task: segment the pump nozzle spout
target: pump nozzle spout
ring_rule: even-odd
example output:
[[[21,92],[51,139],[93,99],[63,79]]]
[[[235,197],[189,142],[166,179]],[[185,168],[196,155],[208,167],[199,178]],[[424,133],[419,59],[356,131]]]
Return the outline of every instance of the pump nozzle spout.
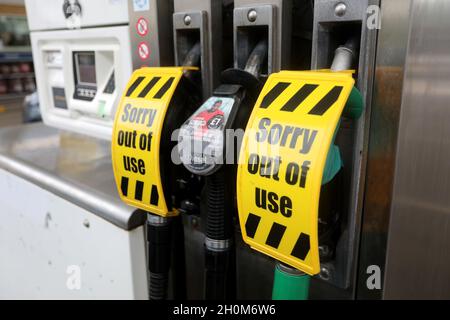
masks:
[[[267,54],[268,48],[268,44],[266,39],[264,39],[257,43],[257,44],[251,53],[249,57],[245,66],[245,71],[251,74],[256,78],[259,78],[259,76],[261,72],[262,64],[263,64]]]
[[[200,42],[196,42],[194,45],[186,55],[184,61],[182,62],[182,66],[190,67],[193,66],[199,66],[200,64],[201,49]]]
[[[201,48],[200,41],[197,41],[192,47],[186,55],[181,65],[185,67],[201,67]],[[197,71],[191,70],[186,70],[183,72],[184,76],[195,90],[201,90],[201,79]]]
[[[331,68],[332,71],[337,71],[348,70],[352,68],[353,62],[356,56],[356,54],[359,48],[359,43],[357,37],[350,37],[344,45],[338,47],[335,51],[335,53]]]

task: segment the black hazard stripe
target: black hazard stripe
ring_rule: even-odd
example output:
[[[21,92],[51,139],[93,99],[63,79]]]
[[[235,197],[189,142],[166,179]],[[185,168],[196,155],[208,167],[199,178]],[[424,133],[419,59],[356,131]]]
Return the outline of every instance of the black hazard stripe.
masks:
[[[141,83],[141,82],[146,78],[141,76],[141,77],[136,78],[136,80],[131,84],[126,93],[127,98],[128,97],[132,95],[132,94],[135,90]]]
[[[153,98],[156,99],[161,99],[164,95],[170,88],[172,84],[175,79],[174,77],[170,77],[166,82],[154,96]]]
[[[305,84],[286,102],[280,110],[282,111],[286,111],[291,112],[295,111],[299,106],[318,86],[319,85],[313,84]]]
[[[138,180],[136,181],[135,192],[135,200],[142,201],[143,191],[144,187],[144,183],[142,181]]]
[[[249,213],[245,224],[245,228],[247,236],[251,238],[254,238],[255,235],[261,219],[261,217],[256,215],[252,213]]]
[[[126,197],[128,194],[128,190],[129,178],[125,177],[121,177],[121,189],[122,195]]]
[[[297,240],[295,245],[291,253],[291,255],[302,260],[306,260],[305,259],[310,250],[310,236],[302,232]]]
[[[313,107],[308,113],[308,114],[313,115],[317,115],[322,116],[338,99],[342,91],[343,87],[341,86],[335,86]]]
[[[140,98],[144,98],[148,93],[156,84],[161,78],[162,77],[153,77],[147,84],[139,94],[138,97]]]
[[[159,199],[159,195],[157,187],[158,186],[152,185],[150,199],[150,204],[156,206],[158,206]]]
[[[274,222],[272,226],[266,241],[266,245],[268,245],[276,249],[278,248],[286,230],[286,226]]]
[[[142,201],[143,197],[144,186],[144,182],[137,179],[136,183],[134,196],[135,200]],[[158,190],[156,185],[152,185],[151,189],[150,198],[150,204],[156,206],[158,206],[159,200],[159,195]],[[123,196],[128,197],[129,179],[128,177],[121,177],[121,189]]]
[[[277,98],[284,92],[287,87],[289,87],[290,83],[284,82],[279,82],[265,95],[259,107],[264,109],[269,107],[274,101]]]

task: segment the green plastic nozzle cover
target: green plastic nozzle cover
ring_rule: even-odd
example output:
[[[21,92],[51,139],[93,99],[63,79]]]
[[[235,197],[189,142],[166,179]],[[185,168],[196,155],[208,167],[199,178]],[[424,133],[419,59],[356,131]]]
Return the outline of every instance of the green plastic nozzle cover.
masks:
[[[278,263],[275,268],[274,277],[274,282],[272,294],[272,300],[307,300],[308,298],[310,280],[310,276],[306,274],[293,274],[283,271],[280,267]]]

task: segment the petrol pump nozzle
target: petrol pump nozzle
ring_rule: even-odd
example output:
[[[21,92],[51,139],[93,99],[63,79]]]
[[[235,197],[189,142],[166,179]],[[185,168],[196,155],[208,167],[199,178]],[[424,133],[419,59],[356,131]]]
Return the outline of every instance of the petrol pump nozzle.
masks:
[[[168,294],[169,272],[172,266],[172,273],[174,280],[174,285],[173,292],[174,298],[185,298],[185,279],[184,256],[184,232],[181,221],[180,215],[172,217],[162,217],[148,212],[147,217],[148,257],[149,275],[149,296],[151,300],[157,300],[166,299]],[[188,67],[199,66],[201,53],[200,48],[200,42],[196,42],[190,50],[183,61],[183,66]],[[195,87],[197,91],[201,91],[195,79],[197,72],[193,70],[187,69],[183,71],[183,77],[182,81],[187,81],[189,86]],[[178,117],[181,115],[173,113],[167,116],[166,121],[172,121],[174,117]],[[180,171],[176,173],[172,172],[166,174],[174,176],[180,175]],[[181,207],[183,201],[178,201],[180,202],[177,207]]]
[[[187,72],[198,68],[189,68],[199,63],[199,46],[197,43],[188,54],[186,61],[187,67],[166,67],[142,68],[135,71],[123,93],[115,118],[112,143],[112,156],[114,173],[119,195],[126,203],[147,211],[147,221],[146,225],[148,244],[149,298],[153,300],[165,299],[168,295],[169,272],[172,276],[173,298],[185,298],[186,292],[185,280],[183,231],[179,214],[180,205],[187,195],[178,186],[178,181],[189,175],[184,168],[173,161],[171,152],[177,143],[172,138],[173,133],[188,117],[201,98],[200,90],[196,90],[188,79],[193,73]]]
[[[195,174],[206,177],[207,210],[205,240],[205,299],[234,299],[236,294],[235,281],[236,273],[234,245],[234,215],[235,205],[234,188],[229,186],[235,186],[235,166],[224,166],[218,159],[225,160],[227,143],[223,143],[225,130],[240,128],[244,126],[257,97],[257,90],[261,85],[259,78],[261,67],[267,54],[267,41],[263,40],[256,45],[249,57],[244,70],[238,69],[227,69],[222,74],[222,84],[214,90],[213,95],[185,122],[180,131],[180,143],[183,163],[188,170]],[[207,149],[214,145],[214,149]]]

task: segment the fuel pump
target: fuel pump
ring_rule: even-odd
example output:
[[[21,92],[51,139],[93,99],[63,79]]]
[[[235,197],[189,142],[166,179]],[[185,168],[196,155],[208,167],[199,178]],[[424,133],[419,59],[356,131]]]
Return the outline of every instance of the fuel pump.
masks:
[[[322,178],[321,197],[319,201],[319,255],[321,261],[329,261],[332,253],[328,251],[320,251],[320,247],[331,247],[330,241],[335,237],[337,220],[331,213],[334,212],[334,202],[338,201],[336,194],[338,175],[343,165],[340,149],[335,143],[336,136],[340,125],[341,119],[334,132],[332,142],[328,151],[324,170]],[[304,300],[308,298],[309,286],[310,278],[308,274],[281,262],[277,262],[275,269],[273,291],[272,299],[291,300]],[[358,43],[356,37],[350,37],[346,43],[336,49],[330,71],[336,72],[349,70],[352,69],[356,54],[358,50]],[[363,109],[362,97],[357,89],[353,88],[343,110],[343,116],[348,118],[357,119],[361,116]]]
[[[180,129],[179,142],[179,151],[185,167],[194,174],[204,176],[206,181],[206,204],[207,202],[205,241],[205,278],[204,296],[208,299],[233,299],[236,295],[236,272],[234,242],[235,189],[236,163],[234,153],[234,146],[230,146],[230,129],[235,131],[244,128],[253,105],[267,75],[286,61],[288,55],[280,55],[280,48],[285,45],[282,37],[287,31],[282,22],[275,19],[277,15],[289,17],[287,5],[290,1],[270,1],[264,5],[250,1],[235,1],[234,18],[234,68],[225,70],[221,75],[222,84],[217,87],[210,98],[205,101]]]
[[[162,67],[160,68],[141,68],[134,72],[127,86],[118,108],[114,125],[112,145],[112,155],[114,174],[119,193],[123,201],[147,212],[148,261],[149,275],[149,299],[163,299],[167,298],[169,274],[171,263],[175,262],[173,269],[184,273],[184,268],[178,267],[185,262],[177,254],[178,260],[171,261],[172,250],[181,250],[173,247],[173,238],[180,230],[177,218],[183,195],[178,188],[177,180],[184,175],[182,169],[171,161],[171,150],[173,146],[171,139],[172,132],[187,118],[190,107],[198,103],[199,95],[184,75],[185,71],[193,69],[182,67]],[[174,286],[174,297],[184,297],[184,280],[182,274],[178,274],[173,278],[180,280]]]
[[[186,12],[181,1],[174,1],[173,30],[176,62],[180,67],[142,68],[134,72],[125,90],[117,112],[114,125],[112,149],[114,174],[119,193],[123,201],[147,212],[148,263],[150,299],[166,299],[169,293],[169,278],[173,285],[172,294],[173,298],[186,298],[186,288],[183,229],[180,213],[195,210],[197,206],[195,193],[198,181],[191,179],[191,174],[178,164],[173,156],[172,151],[176,144],[172,139],[173,131],[180,127],[200,102],[203,95],[209,94],[215,76],[213,63],[217,58],[210,48],[215,41],[207,37],[221,25],[221,6],[217,6],[217,1],[202,1],[189,7],[190,12]]]
[[[348,1],[337,4],[333,1],[317,0],[314,7],[313,68],[325,68],[331,65],[331,70],[303,71],[284,71],[270,76],[260,94],[247,126],[241,150],[238,169],[237,190],[239,216],[243,238],[251,247],[280,261],[276,268],[273,298],[306,298],[309,282],[308,275],[318,275],[322,279],[343,288],[348,288],[348,264],[343,269],[343,262],[352,260],[355,237],[349,245],[349,230],[354,230],[355,217],[352,209],[358,196],[349,184],[348,167],[359,180],[362,163],[362,143],[364,139],[361,129],[365,117],[361,117],[363,104],[367,109],[367,85],[370,81],[368,69],[373,62],[370,52],[372,35],[365,30],[365,8],[359,1]],[[336,198],[342,198],[342,188],[354,199],[349,207],[334,203]],[[356,124],[354,141],[342,139],[342,131]],[[342,171],[341,150],[345,163],[350,164]],[[358,67],[354,73],[349,70],[352,66]],[[358,90],[354,87],[355,77]]]

